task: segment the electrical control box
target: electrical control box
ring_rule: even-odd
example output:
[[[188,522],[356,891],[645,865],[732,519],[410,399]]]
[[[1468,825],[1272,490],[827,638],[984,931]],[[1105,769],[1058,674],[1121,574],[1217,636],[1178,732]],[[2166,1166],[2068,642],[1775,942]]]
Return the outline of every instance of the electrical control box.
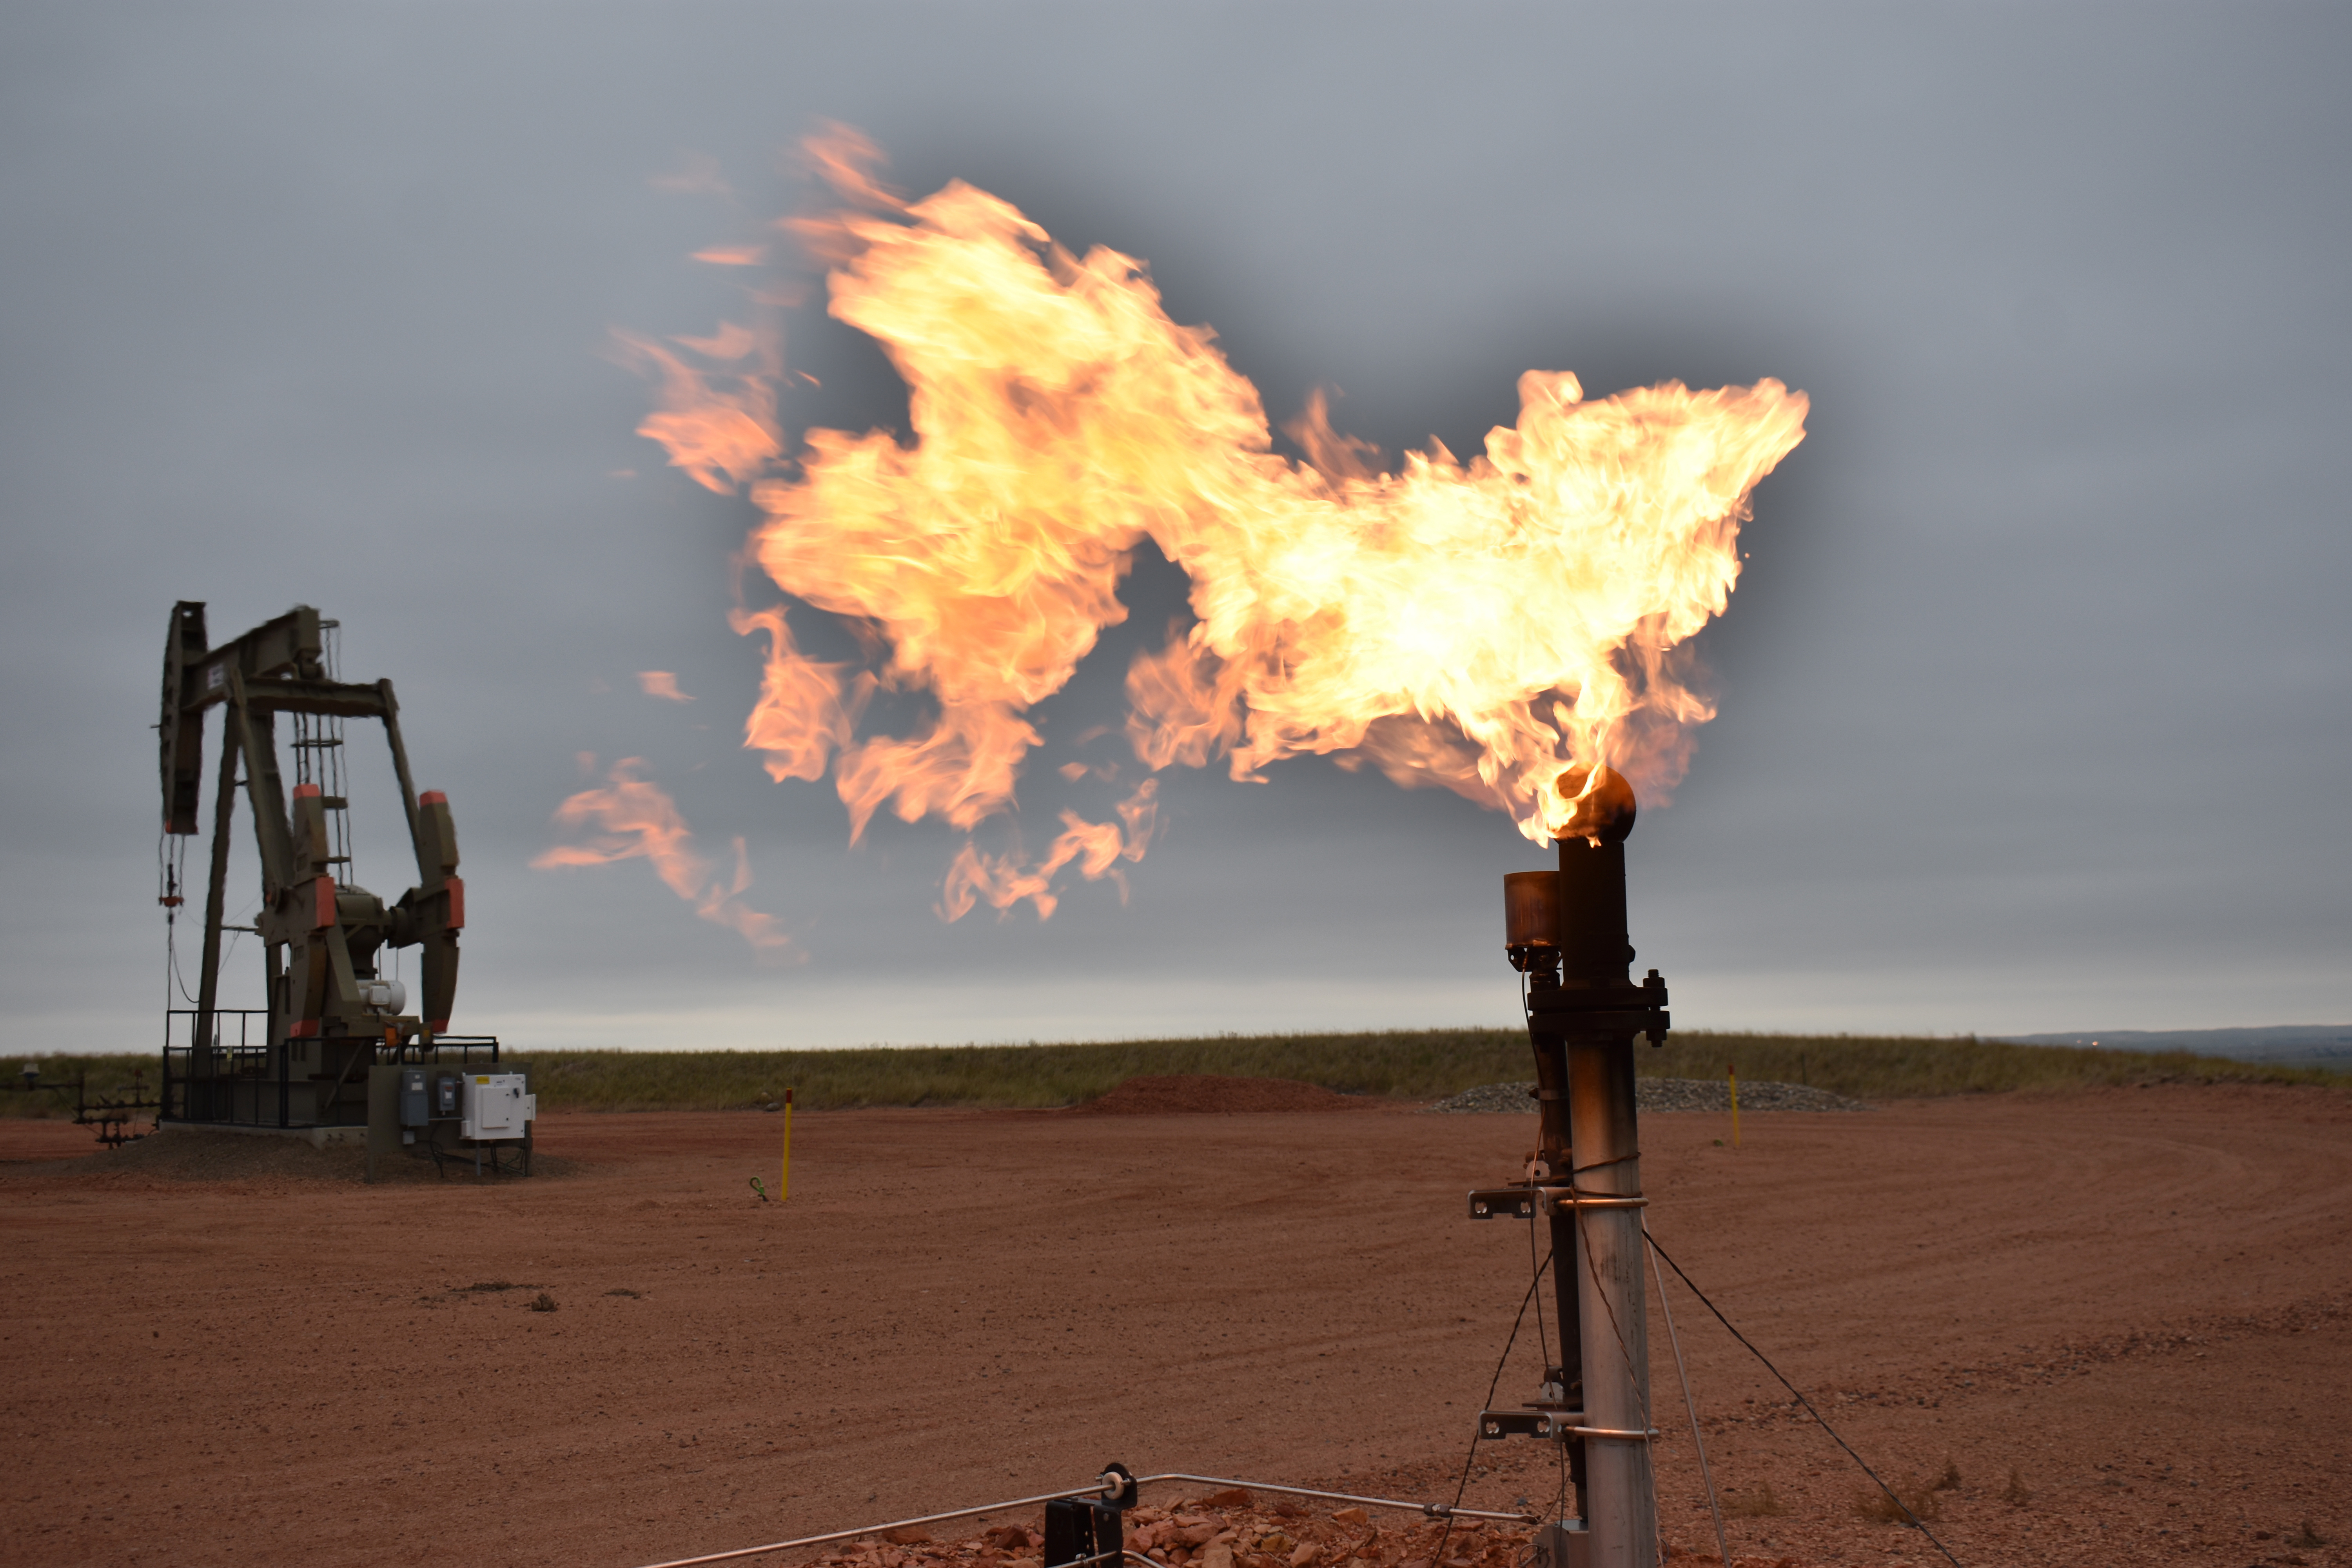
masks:
[[[526,1136],[528,1125],[536,1116],[536,1097],[526,1091],[526,1075],[520,1073],[467,1074],[463,1083],[464,1101],[460,1136],[474,1141],[520,1140]]]
[[[401,1071],[398,1096],[398,1120],[401,1127],[411,1131],[427,1126],[431,1118],[426,1070],[422,1068],[404,1068]]]

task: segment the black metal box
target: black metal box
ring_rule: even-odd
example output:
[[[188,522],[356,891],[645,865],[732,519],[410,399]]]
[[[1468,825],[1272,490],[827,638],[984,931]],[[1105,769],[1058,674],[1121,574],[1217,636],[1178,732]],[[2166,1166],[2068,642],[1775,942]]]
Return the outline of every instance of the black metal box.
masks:
[[[1046,1504],[1043,1556],[1044,1568],[1066,1568],[1071,1564],[1099,1563],[1105,1568],[1118,1568],[1123,1542],[1119,1510],[1108,1504],[1076,1500],[1062,1500]]]

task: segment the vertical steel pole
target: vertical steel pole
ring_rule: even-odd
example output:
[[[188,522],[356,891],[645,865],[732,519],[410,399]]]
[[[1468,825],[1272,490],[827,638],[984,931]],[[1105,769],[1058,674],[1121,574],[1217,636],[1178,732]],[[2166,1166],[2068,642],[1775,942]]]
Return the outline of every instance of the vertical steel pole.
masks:
[[[1630,980],[1622,842],[1566,838],[1559,841],[1562,989],[1592,1004],[1562,1017],[1568,1067],[1573,1184],[1579,1198],[1641,1196],[1633,1050],[1640,1026],[1623,1002],[1641,996]],[[1574,1213],[1582,1268],[1580,1278],[1585,1426],[1615,1436],[1587,1436],[1590,1568],[1654,1568],[1658,1560],[1656,1506],[1651,1460],[1643,1250],[1639,1208],[1580,1205]]]
[[[1656,1511],[1649,1450],[1649,1389],[1643,1251],[1638,1208],[1582,1205],[1576,1214],[1584,1272],[1580,1280],[1586,1426],[1623,1436],[1587,1437],[1592,1568],[1652,1568],[1657,1560]],[[1632,1039],[1571,1041],[1569,1048],[1576,1182],[1580,1195],[1640,1196],[1641,1188],[1633,1094]]]

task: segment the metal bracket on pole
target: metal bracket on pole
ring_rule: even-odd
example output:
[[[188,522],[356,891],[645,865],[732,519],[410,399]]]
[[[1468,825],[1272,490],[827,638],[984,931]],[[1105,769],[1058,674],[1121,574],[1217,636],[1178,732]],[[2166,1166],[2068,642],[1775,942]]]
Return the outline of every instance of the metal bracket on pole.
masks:
[[[1469,1216],[1476,1221],[1502,1217],[1531,1219],[1535,1216],[1537,1201],[1531,1189],[1524,1185],[1495,1189],[1474,1190],[1468,1194]]]
[[[1566,1215],[1579,1209],[1616,1209],[1646,1207],[1645,1196],[1581,1193],[1573,1187],[1545,1185],[1516,1185],[1508,1187],[1474,1190],[1468,1194],[1469,1215],[1472,1219],[1514,1218],[1533,1219],[1538,1210],[1547,1215]]]
[[[1483,1440],[1493,1440],[1523,1435],[1543,1440],[1566,1441],[1589,1431],[1580,1425],[1583,1418],[1581,1411],[1556,1411],[1524,1407],[1508,1409],[1490,1409],[1482,1411],[1478,1419],[1478,1436]]]

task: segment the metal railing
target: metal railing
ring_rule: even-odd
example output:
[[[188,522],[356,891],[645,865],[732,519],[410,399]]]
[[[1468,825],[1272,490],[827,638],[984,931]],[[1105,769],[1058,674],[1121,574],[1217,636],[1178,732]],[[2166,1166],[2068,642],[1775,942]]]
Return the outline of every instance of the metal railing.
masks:
[[[429,1044],[420,1040],[408,1041],[395,1047],[377,1047],[377,1061],[383,1064],[433,1064],[445,1059],[444,1053],[455,1052],[460,1066],[472,1066],[476,1052],[486,1053],[488,1062],[494,1065],[499,1061],[499,1038],[495,1036],[467,1036],[444,1035],[434,1037]]]
[[[295,1086],[290,1052],[269,1045],[270,1014],[265,1009],[215,1009],[207,1040],[198,1041],[200,1009],[174,1008],[166,1012],[166,1040],[163,1053],[159,1121],[283,1129],[353,1124],[294,1115]],[[469,1068],[482,1057],[491,1065],[499,1061],[500,1043],[496,1036],[443,1036],[387,1046],[369,1040],[354,1041],[370,1064],[434,1064],[452,1059]],[[348,1104],[341,1097],[349,1081],[358,1083],[364,1097],[365,1071],[351,1079],[348,1068],[328,1094],[334,1106]]]
[[[198,1039],[200,1009],[176,1008],[166,1011],[166,1038],[163,1052],[159,1121],[283,1126],[284,1093],[269,1094],[268,1012],[265,1009],[215,1009],[211,1015],[209,1038]],[[273,1100],[278,1115],[264,1117]]]
[[[1079,1498],[1113,1499],[1151,1484],[1177,1481],[1333,1500],[1370,1508],[1412,1511],[1429,1519],[1474,1519],[1536,1525],[1542,1516],[1533,1512],[1482,1510],[1438,1503],[1378,1498],[1286,1485],[1173,1472],[1135,1477],[1110,1470],[1087,1485],[1051,1493],[990,1503],[985,1505],[661,1563],[647,1568],[691,1568],[797,1548],[826,1544],[887,1531],[971,1518],[1022,1507]]]

